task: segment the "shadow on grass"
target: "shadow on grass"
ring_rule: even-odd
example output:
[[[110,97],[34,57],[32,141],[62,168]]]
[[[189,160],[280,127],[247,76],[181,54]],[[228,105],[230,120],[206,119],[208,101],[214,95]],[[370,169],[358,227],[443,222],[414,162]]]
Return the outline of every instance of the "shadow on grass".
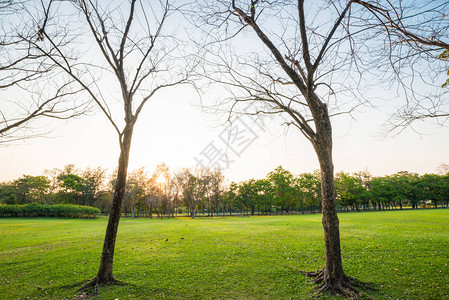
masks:
[[[100,289],[106,289],[111,286],[118,287],[116,286],[121,287],[130,286],[130,284],[126,282],[118,280],[114,280],[113,282],[106,284],[100,284],[97,279],[98,278],[95,278],[91,280],[85,280],[81,282],[82,286],[75,292],[74,293],[74,297],[77,298],[82,298],[94,296],[97,296]],[[79,283],[78,285],[75,286],[79,286]]]
[[[78,287],[82,285],[85,281],[81,281],[71,284],[55,284],[55,283],[47,285],[42,285],[36,286],[34,290],[29,294],[28,294],[26,298],[31,298],[44,299],[51,298],[56,296],[59,298],[64,298],[69,297],[74,294],[73,289]]]

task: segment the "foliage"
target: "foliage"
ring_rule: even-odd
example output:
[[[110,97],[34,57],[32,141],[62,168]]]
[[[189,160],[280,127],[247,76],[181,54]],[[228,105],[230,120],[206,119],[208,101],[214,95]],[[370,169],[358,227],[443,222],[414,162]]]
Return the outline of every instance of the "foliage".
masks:
[[[145,209],[145,199],[148,188],[148,180],[146,172],[143,168],[137,170],[130,173],[128,177],[126,186],[125,191],[124,202],[124,206],[125,214],[131,211],[132,218],[135,216],[136,210],[141,211]]]
[[[316,171],[312,173],[304,173],[299,175],[296,180],[296,183],[299,189],[300,194],[304,200],[304,206],[310,207],[310,211],[313,212],[315,207],[320,207],[321,203],[321,182],[320,175],[319,171]]]
[[[349,205],[349,207],[355,207],[356,210],[359,210],[359,206],[362,202],[368,192],[362,184],[360,177],[352,176],[343,172],[339,172],[336,177],[336,192],[338,196],[338,200],[339,204],[343,206],[347,209]]]
[[[443,60],[449,60],[449,49],[447,49],[442,53],[440,54],[439,58]],[[443,83],[442,87],[445,87],[449,85],[449,78],[448,78],[445,83]],[[449,76],[449,68],[447,71],[447,75]]]
[[[81,203],[83,196],[83,192],[85,188],[84,179],[79,176],[75,174],[66,174],[58,176],[58,180],[60,181],[60,196],[63,203]]]
[[[53,181],[57,191],[57,196],[55,200],[58,203],[62,203],[93,206],[98,197],[99,192],[102,187],[105,176],[105,170],[98,168],[92,169],[88,168],[84,170],[79,170],[73,165],[67,165],[61,170],[56,169],[50,172],[53,176]]]
[[[197,208],[201,200],[203,200],[206,194],[207,180],[206,173],[207,171],[203,169],[197,169],[193,170],[187,169],[183,169],[174,176],[176,176],[176,180],[182,194],[184,202],[190,212],[190,217],[195,218]]]
[[[165,164],[160,164],[151,175],[143,167],[130,173],[126,184],[124,204],[122,210],[125,216],[138,217],[173,217],[181,213],[208,216],[232,214],[246,215],[304,213],[314,213],[321,210],[321,183],[319,170],[295,175],[279,166],[262,179],[253,179],[224,186],[224,176],[220,170],[200,169],[183,169],[172,173]],[[373,177],[367,172],[360,172],[352,174],[342,172],[336,173],[335,184],[338,210],[358,210],[403,208],[410,206],[414,209],[422,205],[449,206],[449,175],[442,166],[438,174],[427,174],[421,175],[405,171],[381,177]],[[26,175],[10,182],[0,183],[0,204],[24,204],[28,203],[85,205],[97,207],[104,213],[110,213],[114,187],[116,180],[112,178],[109,185],[104,184],[105,171],[99,168],[94,169],[78,170],[72,165],[67,165],[61,170],[55,169],[47,172],[47,176],[32,176]]]
[[[36,203],[30,203],[32,204],[20,205],[0,205],[0,217],[54,217],[77,218],[95,218],[96,215],[100,214],[100,210],[97,208],[86,206],[69,205],[65,204],[57,205],[43,205]]]
[[[69,204],[89,206],[94,206],[99,198],[105,176],[105,170],[100,168],[80,170],[76,169],[74,165],[67,165],[62,170],[56,169],[45,171],[46,175],[35,176],[25,175],[10,182],[0,184],[0,203],[9,204],[17,204],[21,205],[29,203],[52,204]]]
[[[154,220],[140,218],[122,220],[117,244],[115,268],[116,278],[124,283],[100,290],[96,299],[279,299],[329,299],[329,296],[316,296],[312,290],[308,279],[297,271],[320,267],[323,262],[322,228],[320,214],[310,215],[291,215],[242,218],[181,218]],[[447,258],[449,243],[447,237],[449,218],[447,208],[430,210],[384,211],[340,214],[340,220],[345,268],[355,276],[363,278],[376,290],[367,292],[370,297],[380,300],[395,299],[448,299],[449,268]],[[82,281],[96,271],[107,218],[102,217],[92,220],[62,219],[0,219],[0,283],[0,294],[3,299],[73,299],[79,286],[72,283]]]
[[[445,203],[447,204],[449,200],[449,175],[442,176],[435,174],[426,174],[421,177],[420,186],[424,196],[426,200],[431,200],[435,207],[438,207],[439,204]]]
[[[35,176],[25,175],[20,178],[13,181],[11,185],[17,200],[17,204],[24,204],[34,202],[45,202],[45,195],[47,192],[49,187],[49,183],[48,179],[44,176]]]
[[[296,201],[293,185],[293,175],[288,171],[279,166],[273,171],[268,174],[267,178],[271,184],[271,192],[273,197],[273,201],[280,207],[281,213],[285,210],[290,213]]]

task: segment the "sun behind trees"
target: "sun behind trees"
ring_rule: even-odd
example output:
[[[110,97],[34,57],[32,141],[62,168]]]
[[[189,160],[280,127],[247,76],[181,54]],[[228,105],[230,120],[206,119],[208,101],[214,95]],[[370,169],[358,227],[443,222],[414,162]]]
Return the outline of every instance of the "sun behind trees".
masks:
[[[261,179],[250,179],[237,183],[228,183],[220,170],[185,168],[171,172],[165,164],[159,164],[152,173],[143,168],[131,171],[128,176],[122,212],[122,217],[141,218],[205,217],[272,215],[321,213],[321,184],[319,171],[308,172],[295,175],[280,166]],[[338,211],[355,211],[406,209],[415,209],[425,207],[449,207],[449,173],[419,175],[412,172],[402,171],[397,173],[380,177],[373,177],[367,172],[359,172],[352,174],[341,172],[336,173],[336,202]],[[86,205],[95,207],[105,214],[110,213],[116,179],[114,173],[110,176],[101,168],[88,168],[84,170],[77,168],[73,165],[68,165],[63,168],[47,170],[44,175],[33,176],[25,175],[9,182],[0,183],[0,204],[13,205],[21,205],[35,203],[47,205],[60,204]],[[191,196],[194,191],[201,191],[193,203]]]

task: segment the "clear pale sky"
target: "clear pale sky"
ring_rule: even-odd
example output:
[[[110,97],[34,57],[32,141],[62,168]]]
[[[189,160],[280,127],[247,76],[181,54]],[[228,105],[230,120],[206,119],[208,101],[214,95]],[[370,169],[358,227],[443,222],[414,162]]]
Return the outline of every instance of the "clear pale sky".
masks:
[[[229,136],[229,125],[221,123],[215,115],[206,113],[196,106],[199,104],[196,94],[184,88],[177,88],[171,92],[162,94],[149,103],[137,124],[133,140],[129,171],[142,167],[151,172],[157,164],[164,162],[173,170],[183,167],[194,167],[198,164],[195,158],[203,160],[204,165],[208,165],[204,152],[208,152],[210,158],[216,157],[217,153],[228,153],[229,164],[226,169],[226,160],[222,159],[221,163],[228,181],[239,181],[251,178],[262,178],[277,166],[281,165],[295,174],[312,171],[318,168],[317,159],[310,144],[299,132],[292,128],[285,134],[285,128],[279,126],[280,121],[276,119],[265,121],[265,127],[254,125],[254,121],[248,117],[244,117],[239,121],[234,122],[234,129],[244,133]],[[403,170],[413,171],[421,174],[434,172],[441,163],[449,163],[449,128],[437,126],[430,119],[418,124],[417,129],[424,134],[419,135],[410,129],[395,137],[383,137],[380,127],[389,115],[388,101],[379,110],[368,108],[354,115],[354,120],[344,116],[334,120],[334,163],[336,171],[354,172],[367,170],[374,175],[390,174]],[[72,163],[81,168],[101,166],[111,172],[117,166],[118,152],[118,143],[115,133],[100,111],[91,115],[68,121],[46,121],[47,128],[55,128],[49,137],[31,139],[0,148],[0,181],[12,180],[24,174],[39,175],[46,169],[59,168]],[[229,140],[227,146],[223,140]]]

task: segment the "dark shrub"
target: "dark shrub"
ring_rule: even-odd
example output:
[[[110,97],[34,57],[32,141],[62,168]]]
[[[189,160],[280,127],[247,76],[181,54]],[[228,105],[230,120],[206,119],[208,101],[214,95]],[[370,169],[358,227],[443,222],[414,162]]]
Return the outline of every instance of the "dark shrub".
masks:
[[[0,205],[0,217],[57,217],[80,218],[95,218],[99,213],[100,215],[100,210],[97,208],[86,206],[71,205],[67,204],[55,205],[43,205],[35,203],[23,205]]]

